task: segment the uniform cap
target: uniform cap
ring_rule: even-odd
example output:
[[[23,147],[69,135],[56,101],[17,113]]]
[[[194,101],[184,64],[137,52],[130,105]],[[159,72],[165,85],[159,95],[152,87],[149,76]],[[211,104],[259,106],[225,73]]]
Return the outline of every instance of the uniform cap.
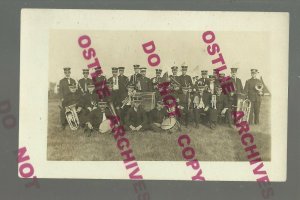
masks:
[[[66,71],[70,71],[72,69],[69,67],[64,67],[63,70]]]
[[[176,66],[172,66],[171,69],[174,70],[178,70],[178,67]]]
[[[257,73],[259,71],[256,69],[251,69],[251,73]]]
[[[238,69],[239,68],[230,68],[232,73],[236,73]]]
[[[139,69],[140,65],[136,65],[138,64],[134,65],[133,64],[134,69]]]

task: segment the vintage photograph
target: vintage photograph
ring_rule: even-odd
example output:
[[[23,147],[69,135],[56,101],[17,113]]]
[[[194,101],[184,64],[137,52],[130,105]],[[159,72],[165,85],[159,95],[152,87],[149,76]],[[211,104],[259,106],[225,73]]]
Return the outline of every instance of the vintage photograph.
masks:
[[[270,161],[271,157],[270,145],[271,137],[270,123],[272,91],[269,90],[270,80],[269,74],[271,70],[268,38],[270,37],[268,32],[240,32],[225,31],[215,32],[215,36],[224,57],[228,69],[220,73],[221,78],[229,76],[234,84],[235,90],[228,95],[223,94],[220,81],[213,70],[219,66],[211,64],[211,58],[206,49],[207,45],[201,39],[204,31],[104,31],[50,30],[49,39],[49,73],[48,117],[47,160],[113,161],[122,159],[117,152],[110,124],[109,116],[115,112],[120,118],[130,140],[137,160],[152,161],[179,161],[183,159],[176,143],[178,135],[182,132],[188,133],[192,139],[197,154],[201,155],[199,159],[205,161],[247,161],[246,157],[235,128],[231,113],[233,109],[244,110],[245,118],[249,123],[263,161]],[[103,74],[99,75],[97,79],[106,81],[110,92],[110,98],[100,99],[96,93],[95,86],[90,75],[94,69],[89,70],[81,54],[81,49],[78,45],[78,39],[82,34],[89,35],[92,41],[92,46],[101,58]],[[173,110],[165,106],[163,99],[159,91],[159,83],[170,82],[170,87],[181,114],[179,117],[167,115]],[[141,46],[149,40],[155,44],[155,52],[160,58],[160,64],[152,68],[147,62],[147,55]],[[108,106],[109,102],[114,105],[114,111]]]
[[[255,12],[211,12],[189,11],[101,10],[46,9],[23,9],[21,14],[20,75],[20,86],[19,147],[25,147],[38,177],[43,178],[128,179],[169,180],[248,181],[264,180],[286,181],[288,80],[289,13]]]

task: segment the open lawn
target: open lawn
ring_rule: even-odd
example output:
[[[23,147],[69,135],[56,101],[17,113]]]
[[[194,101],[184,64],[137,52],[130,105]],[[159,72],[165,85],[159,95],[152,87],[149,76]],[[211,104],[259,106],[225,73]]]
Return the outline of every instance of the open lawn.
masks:
[[[97,133],[93,134],[89,137],[85,134],[82,129],[76,131],[72,131],[67,127],[65,131],[60,131],[60,126],[58,101],[54,100],[49,100],[48,111],[48,117],[47,160],[75,161],[115,161],[122,160],[120,153],[116,146],[116,142],[111,134],[103,134]],[[214,131],[201,124],[197,130],[191,125],[188,127],[182,127],[182,133],[186,133],[190,135],[191,139],[191,146],[195,148],[197,158],[202,161],[247,161],[246,154],[240,141],[240,137],[235,129],[229,128],[226,124],[218,126]],[[137,160],[150,161],[179,161],[183,160],[181,153],[182,148],[178,146],[177,141],[180,132],[176,133],[170,134],[164,132],[160,133],[155,133],[151,131],[147,131],[142,133],[126,133],[129,140],[135,156]],[[271,150],[270,115],[270,97],[263,97],[261,108],[260,125],[254,125],[250,127],[250,131],[254,136],[256,144],[263,160],[268,162],[271,157],[270,148]]]

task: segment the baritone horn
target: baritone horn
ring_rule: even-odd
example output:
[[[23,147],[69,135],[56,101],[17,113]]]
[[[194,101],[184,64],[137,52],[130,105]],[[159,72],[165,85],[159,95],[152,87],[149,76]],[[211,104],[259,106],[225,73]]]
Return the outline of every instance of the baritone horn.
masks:
[[[65,109],[65,114],[66,118],[71,130],[77,130],[79,127],[79,120],[76,109],[76,104],[72,104],[74,105],[66,106]]]
[[[248,99],[241,98],[239,97],[237,101],[237,111],[241,111],[245,114],[244,115],[241,120],[243,121],[247,121],[249,123],[250,112],[251,108],[251,101]]]

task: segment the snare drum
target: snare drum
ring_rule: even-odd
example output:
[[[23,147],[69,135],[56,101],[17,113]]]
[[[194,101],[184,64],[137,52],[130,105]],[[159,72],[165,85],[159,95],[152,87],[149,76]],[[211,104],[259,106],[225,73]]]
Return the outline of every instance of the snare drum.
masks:
[[[99,127],[99,132],[102,133],[107,133],[111,132],[112,128],[111,129],[110,123],[111,123],[109,119],[107,119],[103,121],[102,122]]]
[[[171,117],[164,119],[161,125],[161,127],[163,130],[167,130],[171,132],[176,132],[174,131],[178,130],[179,126],[179,122],[177,121],[175,117]]]

